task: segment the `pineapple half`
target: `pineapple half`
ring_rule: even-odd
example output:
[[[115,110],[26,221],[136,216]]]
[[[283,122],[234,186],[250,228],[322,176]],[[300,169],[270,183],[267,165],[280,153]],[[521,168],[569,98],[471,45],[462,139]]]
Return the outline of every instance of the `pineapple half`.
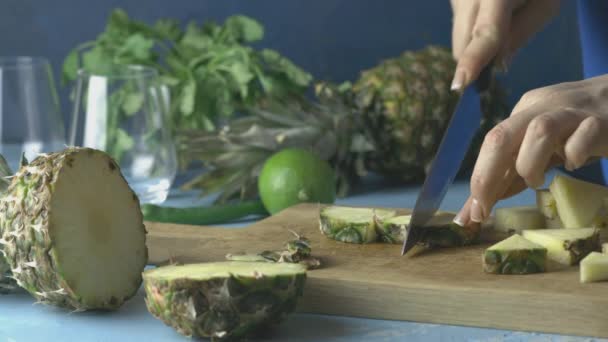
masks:
[[[605,209],[604,203],[604,199],[608,197],[608,187],[603,186],[587,182],[567,176],[561,175],[556,175],[550,185],[550,192],[554,196],[558,214],[565,228],[607,227],[608,223],[608,215]]]
[[[601,250],[599,234],[599,230],[595,228],[581,228],[579,229],[558,229],[526,230],[523,231],[523,237],[546,248],[548,252],[548,258],[553,260],[563,265],[576,265],[582,259],[592,252]]]
[[[514,234],[508,238],[486,249],[483,256],[483,268],[485,272],[496,274],[525,274],[540,273],[546,271],[547,257],[547,249],[539,244],[529,241],[518,234]]]
[[[377,232],[377,223],[395,216],[396,212],[391,210],[387,210],[367,208],[360,208],[336,206],[328,206],[320,210],[320,229],[323,234],[332,239],[347,243],[354,243],[359,244],[376,242],[378,237]]]
[[[583,259],[580,263],[580,283],[586,283],[604,281],[608,280],[608,255],[596,252],[592,252]]]
[[[2,244],[0,244],[0,294],[6,294],[11,293],[19,289],[15,281],[10,272],[10,266],[7,261],[5,257],[5,253],[2,248]],[[11,169],[4,157],[0,154],[0,196],[4,195],[10,183],[10,178],[14,173]],[[22,164],[25,160],[25,158],[22,158]],[[0,238],[1,236],[1,229],[0,231]]]
[[[1,243],[13,276],[18,284],[30,293],[40,302],[79,311],[89,309],[116,309],[135,294],[143,280],[141,274],[147,261],[146,234],[138,199],[123,177],[117,165],[110,156],[100,151],[86,148],[69,148],[61,152],[40,156],[29,164],[22,166],[13,178],[4,197],[0,201],[0,221]]]
[[[523,230],[530,229],[541,229],[546,227],[545,218],[536,206],[520,206],[520,207],[498,208],[495,211],[495,218],[493,227],[497,230],[506,232],[510,234],[515,233],[519,233]]]
[[[545,224],[546,228],[564,228],[563,224],[558,214],[557,209],[555,198],[549,189],[538,189],[536,192],[536,201],[537,207],[545,219]]]
[[[282,320],[285,316],[295,310],[298,298],[302,295],[306,277],[306,268],[298,264],[281,263],[224,261],[212,263],[193,264],[178,266],[167,266],[145,271],[143,275],[147,309],[152,315],[174,328],[183,335],[200,338],[210,337],[213,341],[220,340],[234,340],[245,337]]]

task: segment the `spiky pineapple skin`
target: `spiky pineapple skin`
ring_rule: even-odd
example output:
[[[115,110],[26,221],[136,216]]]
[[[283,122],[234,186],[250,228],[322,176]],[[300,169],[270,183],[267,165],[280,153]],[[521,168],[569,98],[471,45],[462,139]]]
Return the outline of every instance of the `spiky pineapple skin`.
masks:
[[[574,241],[564,241],[564,249],[569,251],[572,265],[578,264],[585,257],[590,253],[595,251],[599,252],[601,249],[600,236],[599,231],[597,233],[586,239],[581,239]]]
[[[18,287],[10,272],[10,266],[3,255],[2,249],[0,245],[0,294],[4,294],[13,292]]]
[[[50,224],[51,199],[57,178],[64,167],[70,167],[71,157],[78,153],[103,153],[108,159],[108,163],[113,163],[115,172],[120,172],[114,160],[105,153],[93,149],[72,147],[59,152],[40,156],[16,173],[9,186],[5,196],[0,201],[0,230],[6,258],[16,282],[43,304],[53,305],[77,311],[92,309],[114,310],[136,294],[137,288],[129,295],[123,298],[112,298],[98,306],[92,307],[83,301],[81,297],[72,290],[62,274],[49,230]],[[140,204],[136,194],[132,191],[133,200]],[[145,227],[141,215],[141,228],[145,235]],[[146,259],[147,261],[147,249],[145,249]],[[137,281],[142,282],[141,276]]]
[[[333,218],[326,217],[322,215],[320,218],[320,229],[322,233],[328,237],[337,241],[348,243],[361,244],[371,243],[377,241],[377,235],[375,225],[373,221],[362,223],[353,223]]]
[[[146,294],[145,302],[149,312],[154,316],[175,329],[182,335],[199,338],[209,338],[213,341],[231,340],[251,335],[271,325],[281,322],[288,313],[294,312],[298,298],[302,296],[307,273],[288,276],[282,276],[254,278],[236,277],[197,280],[187,279],[165,280],[147,278],[144,272],[144,287]]]
[[[393,243],[391,244],[401,243],[405,240],[407,227],[403,224],[399,224],[388,222],[382,222],[377,225],[378,231],[379,240],[386,243]]]
[[[456,64],[449,49],[432,45],[419,50],[406,51],[401,56],[385,60],[373,67],[362,72],[360,77],[353,85],[354,101],[362,113],[376,149],[370,159],[369,166],[372,170],[408,181],[422,180],[439,145],[443,134],[458,100],[458,93],[449,90]],[[483,114],[481,128],[460,170],[467,170],[475,160],[476,152],[485,133],[508,114],[505,96],[497,83],[493,81],[488,91],[480,94]]]
[[[484,253],[483,264],[483,268],[486,273],[499,274],[532,274],[545,272],[546,268],[546,261],[547,249],[529,249],[527,250],[506,251],[492,250],[486,250]]]

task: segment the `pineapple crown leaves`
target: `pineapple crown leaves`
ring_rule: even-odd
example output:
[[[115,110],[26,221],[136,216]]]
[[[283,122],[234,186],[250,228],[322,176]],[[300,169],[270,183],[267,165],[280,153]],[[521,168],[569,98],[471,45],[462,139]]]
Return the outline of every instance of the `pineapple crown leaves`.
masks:
[[[348,105],[346,96],[330,96],[329,85],[316,87],[328,90],[323,93],[317,93],[317,101],[285,101],[271,100],[262,102],[256,107],[250,110],[250,115],[230,121],[226,126],[216,132],[207,132],[199,130],[179,131],[177,138],[180,155],[184,160],[201,162],[210,169],[184,185],[184,189],[203,188],[202,195],[207,195],[217,191],[221,191],[216,203],[221,203],[231,199],[249,199],[257,196],[257,178],[266,159],[276,152],[288,148],[304,148],[312,150],[322,159],[329,161],[338,177],[338,195],[343,196],[348,193],[349,186],[366,173],[364,157],[373,147],[360,132],[358,113]]]

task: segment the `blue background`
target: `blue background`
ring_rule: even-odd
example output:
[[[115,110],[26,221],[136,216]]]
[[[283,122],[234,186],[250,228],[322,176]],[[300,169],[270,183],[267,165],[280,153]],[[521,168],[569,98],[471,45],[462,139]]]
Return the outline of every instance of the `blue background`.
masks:
[[[184,0],[167,2],[159,0],[109,1],[56,0],[52,1],[16,0],[3,0],[0,14],[0,55],[40,55],[50,58],[58,78],[61,64],[68,51],[77,44],[94,38],[104,27],[111,8],[122,7],[133,17],[150,22],[162,17],[171,17],[186,21],[223,20],[231,14],[242,13],[258,19],[266,27],[266,36],[260,45],[275,48],[312,73],[315,77],[337,81],[357,79],[360,70],[374,65],[384,58],[395,56],[404,50],[420,48],[428,44],[450,45],[451,29],[451,9],[447,0],[408,1],[400,0],[373,1],[369,0],[255,0]],[[509,90],[512,104],[527,90],[545,85],[582,78],[575,1],[566,1],[559,16],[525,48],[518,55],[504,81]],[[67,97],[67,89],[61,89],[63,113],[67,115],[71,110]]]

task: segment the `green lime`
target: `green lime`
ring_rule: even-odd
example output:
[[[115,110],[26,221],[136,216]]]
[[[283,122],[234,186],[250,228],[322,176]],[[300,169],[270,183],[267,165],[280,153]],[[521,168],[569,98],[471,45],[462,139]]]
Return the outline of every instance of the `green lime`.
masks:
[[[329,204],[334,203],[336,194],[336,178],[333,170],[329,164],[310,151],[299,149],[285,149],[273,155],[265,162],[258,180],[258,187],[261,199],[268,212],[273,214],[296,204],[305,202],[324,203]]]

